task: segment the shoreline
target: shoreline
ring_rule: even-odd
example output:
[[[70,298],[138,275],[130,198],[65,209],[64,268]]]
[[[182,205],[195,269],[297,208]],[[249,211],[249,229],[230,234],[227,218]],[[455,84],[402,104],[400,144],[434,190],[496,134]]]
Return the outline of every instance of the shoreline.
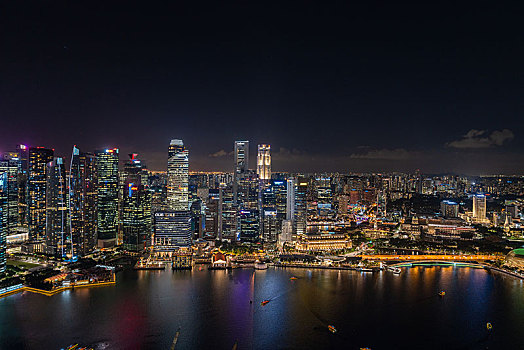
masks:
[[[282,268],[287,268],[285,267],[294,268],[319,269],[330,270],[347,270],[361,272],[376,272],[383,271],[379,268],[372,268],[372,271],[361,271],[361,268],[347,267],[323,266],[313,266],[297,264],[274,264],[271,266]],[[482,268],[488,271],[493,271],[505,274],[519,279],[524,280],[524,276],[507,270],[487,265],[480,264],[473,266],[466,266],[458,264],[451,267],[461,267],[478,268]],[[399,268],[408,267],[414,267],[412,266],[399,266]],[[436,264],[435,266],[441,266]]]
[[[69,286],[65,287],[61,287],[53,290],[45,290],[31,287],[27,286],[22,286],[19,288],[0,294],[0,298],[3,298],[12,295],[27,291],[32,293],[44,295],[49,297],[58,294],[67,290],[72,290],[82,288],[87,288],[107,286],[116,284],[116,279],[114,276],[112,281],[95,283],[78,285]]]

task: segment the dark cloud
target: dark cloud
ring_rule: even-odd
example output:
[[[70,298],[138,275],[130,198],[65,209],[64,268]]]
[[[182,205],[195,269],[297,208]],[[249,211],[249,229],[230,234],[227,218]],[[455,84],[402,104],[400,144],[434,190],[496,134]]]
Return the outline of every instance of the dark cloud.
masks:
[[[208,155],[209,157],[214,158],[224,157],[228,156],[233,155],[233,151],[229,152],[226,152],[226,151],[222,149],[214,153]]]
[[[514,138],[514,134],[510,129],[496,130],[488,135],[486,130],[472,129],[467,133],[459,140],[452,141],[447,143],[446,146],[454,148],[465,148],[469,149],[482,148],[488,148],[496,146],[501,146],[505,143],[510,141]]]
[[[388,160],[403,160],[412,159],[417,156],[418,156],[418,152],[413,152],[402,148],[398,148],[396,149],[388,149],[370,150],[365,153],[354,153],[350,155],[350,158],[355,159],[367,159]]]

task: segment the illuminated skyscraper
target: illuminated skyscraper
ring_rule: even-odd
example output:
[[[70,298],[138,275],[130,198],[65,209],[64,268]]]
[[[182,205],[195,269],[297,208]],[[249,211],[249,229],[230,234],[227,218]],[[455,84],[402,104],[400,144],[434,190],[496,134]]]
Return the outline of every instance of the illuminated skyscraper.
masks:
[[[293,178],[288,178],[287,181],[287,193],[286,214],[286,220],[292,221],[294,220],[295,202],[295,179]]]
[[[458,217],[459,211],[459,204],[455,202],[448,200],[442,200],[440,206],[442,215],[446,218],[454,218]]]
[[[307,196],[308,184],[307,180],[303,178],[298,178],[295,187],[295,197],[294,217],[293,221],[294,227],[294,233],[297,235],[306,234],[307,216]]]
[[[43,239],[45,236],[46,214],[46,174],[47,164],[53,160],[54,151],[50,149],[46,149],[41,147],[29,148],[28,182],[28,197],[29,217],[28,221],[29,225],[29,235],[30,239]]]
[[[26,225],[28,222],[28,168],[29,148],[25,145],[17,145],[18,158],[19,162],[18,185],[17,183],[18,193],[18,223],[21,225]]]
[[[237,227],[237,213],[236,206],[233,199],[234,198],[232,186],[227,186],[224,184],[220,186],[222,186],[222,207],[221,214],[222,212],[221,229],[219,232],[219,238],[226,238],[232,240],[236,239]]]
[[[115,245],[117,241],[118,227],[118,174],[119,150],[115,148],[96,152],[97,193],[97,222],[98,244],[101,247],[107,247]]]
[[[473,218],[477,220],[478,221],[486,220],[486,196],[482,194],[477,194],[473,196]]]
[[[6,249],[7,241],[6,243],[7,231],[7,218],[5,214],[7,205],[7,191],[6,189],[8,181],[7,180],[7,173],[3,172],[4,173],[0,172],[0,276],[5,272],[6,266]]]
[[[121,214],[123,238],[123,248],[129,251],[141,252],[146,248],[146,244],[150,238],[151,228],[151,194],[147,188],[147,180],[148,182],[147,170],[144,164],[137,158],[137,154],[130,154],[129,162],[125,164],[123,172],[124,180],[123,186],[124,190],[122,202]]]
[[[8,234],[13,232],[18,223],[18,174],[19,162],[17,157],[13,157],[8,159],[0,159],[0,173],[5,173],[6,179],[5,189],[6,201],[5,214],[7,222],[6,223],[6,229]]]
[[[240,184],[239,183],[248,171],[249,169],[249,141],[235,141],[234,148],[234,162],[233,185],[233,189],[234,203],[238,205],[238,197],[239,188]]]
[[[181,248],[189,248],[191,245],[191,218],[190,211],[162,211],[154,213],[154,227],[153,250],[156,256],[160,258],[172,258],[175,253]]]
[[[258,145],[257,164],[257,173],[260,180],[267,181],[271,179],[271,164],[270,145],[261,144]]]
[[[65,167],[63,163],[63,158],[57,157],[52,161],[48,163],[46,173],[46,244],[50,248],[49,253],[53,252],[56,257],[70,260],[73,256],[73,247],[71,238],[69,234],[68,223],[68,187]]]
[[[254,242],[258,241],[259,237],[259,210],[255,209],[247,210],[249,209],[244,209],[239,211],[239,218],[240,228],[239,237],[240,241],[245,242]]]
[[[189,175],[188,171],[189,163],[189,152],[187,148],[185,148],[182,140],[174,139],[170,143],[168,153],[167,182],[167,193],[168,209],[178,211],[189,210],[188,187]]]
[[[70,166],[69,184],[69,228],[72,239],[72,252],[73,258],[87,255],[91,253],[96,246],[97,218],[97,198],[96,159],[94,154],[82,152],[74,145]]]

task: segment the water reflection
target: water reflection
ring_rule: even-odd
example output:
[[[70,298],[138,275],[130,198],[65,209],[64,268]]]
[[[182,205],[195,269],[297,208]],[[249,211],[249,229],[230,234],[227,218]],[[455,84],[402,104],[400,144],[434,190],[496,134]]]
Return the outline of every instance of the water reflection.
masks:
[[[230,350],[236,341],[239,349],[315,348],[319,349],[368,347],[379,348],[443,349],[448,348],[495,348],[524,346],[520,331],[524,318],[524,287],[522,281],[477,269],[445,267],[415,267],[403,269],[401,276],[386,272],[372,274],[349,271],[290,269],[211,271],[206,269],[189,271],[124,271],[118,275],[117,285],[112,287],[74,290],[51,297],[26,293],[0,299],[0,349],[56,349],[75,343],[105,348],[128,349],[165,349],[170,347],[177,328],[181,329],[176,349],[217,348]],[[486,334],[485,322],[491,322],[494,326],[491,336]],[[326,329],[329,324],[334,324],[339,331],[334,335]],[[259,305],[264,298],[271,301],[265,306]],[[442,298],[436,293],[446,290],[446,296]]]

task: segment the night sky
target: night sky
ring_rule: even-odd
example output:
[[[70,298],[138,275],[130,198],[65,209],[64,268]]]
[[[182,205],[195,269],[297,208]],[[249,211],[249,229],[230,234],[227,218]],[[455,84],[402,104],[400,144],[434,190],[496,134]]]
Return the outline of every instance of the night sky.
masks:
[[[233,140],[250,140],[253,168],[257,143],[271,143],[274,171],[413,171],[418,168],[424,173],[522,173],[524,169],[524,11],[492,0],[464,4],[420,1],[414,4],[363,1],[359,5],[301,1],[289,3],[260,1],[208,2],[189,1],[167,5],[101,1],[4,1],[0,6],[0,151],[12,150],[17,143],[55,148],[58,155],[68,156],[74,143],[86,151],[118,146],[124,154],[137,151],[153,171],[166,169],[169,139],[182,138],[190,150],[190,170],[232,170]]]

